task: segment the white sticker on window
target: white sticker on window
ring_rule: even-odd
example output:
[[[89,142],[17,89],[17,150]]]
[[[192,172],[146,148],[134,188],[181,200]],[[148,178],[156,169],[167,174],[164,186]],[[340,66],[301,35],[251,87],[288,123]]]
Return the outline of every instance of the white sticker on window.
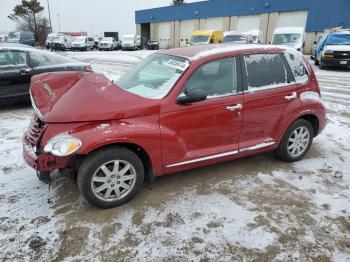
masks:
[[[170,67],[172,67],[178,69],[182,71],[184,71],[188,68],[189,64],[187,60],[183,61],[178,60],[174,59],[171,59],[169,60],[164,64]]]

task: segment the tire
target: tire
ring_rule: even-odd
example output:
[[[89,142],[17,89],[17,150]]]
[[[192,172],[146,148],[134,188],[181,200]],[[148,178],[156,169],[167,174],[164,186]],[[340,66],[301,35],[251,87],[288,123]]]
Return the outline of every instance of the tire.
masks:
[[[312,125],[307,121],[303,119],[298,119],[289,126],[284,135],[276,152],[277,156],[283,160],[287,162],[293,162],[298,161],[304,157],[308,152],[312,144],[313,139],[314,135],[314,131]],[[295,151],[294,148],[298,148]],[[294,142],[290,140],[296,141]]]
[[[144,167],[142,161],[135,153],[128,149],[120,147],[110,147],[95,152],[85,158],[80,167],[78,173],[77,181],[79,189],[87,201],[99,208],[110,208],[122,205],[129,201],[142,187],[144,179]],[[115,167],[117,160],[119,173],[120,172],[129,165],[129,169],[124,174],[112,172]],[[123,178],[130,178],[130,180],[123,180]],[[123,187],[123,185],[131,187],[129,188]],[[117,192],[119,192],[119,196],[118,198]]]
[[[37,171],[37,176],[39,180],[45,183],[49,183],[48,182],[50,178],[50,172]]]
[[[318,66],[319,64],[319,60],[318,62],[317,58],[315,58],[314,63],[314,65]]]

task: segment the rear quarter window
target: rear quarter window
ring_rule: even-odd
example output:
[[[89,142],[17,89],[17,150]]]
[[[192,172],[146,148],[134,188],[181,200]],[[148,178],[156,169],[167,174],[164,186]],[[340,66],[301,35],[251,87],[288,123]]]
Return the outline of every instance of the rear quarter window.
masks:
[[[290,66],[295,79],[296,83],[304,83],[308,81],[309,79],[308,73],[306,69],[306,66],[303,61],[302,55],[298,53],[295,53],[285,52],[284,55],[286,58]]]

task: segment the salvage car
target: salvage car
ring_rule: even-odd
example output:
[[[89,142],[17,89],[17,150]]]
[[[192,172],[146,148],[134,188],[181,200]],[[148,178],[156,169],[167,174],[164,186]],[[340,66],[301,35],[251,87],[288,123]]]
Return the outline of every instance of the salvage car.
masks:
[[[51,42],[51,50],[57,50],[64,51],[67,49],[71,49],[72,47],[72,37],[68,35],[59,34],[57,35],[52,37]]]
[[[47,72],[62,71],[92,71],[90,65],[73,59],[45,51],[43,51],[17,44],[0,44],[0,106],[7,104],[29,102],[30,100],[29,90],[31,77],[35,75]]]
[[[35,113],[23,140],[24,157],[27,163],[36,170],[40,179],[48,179],[50,171],[76,172],[78,187],[87,201],[100,208],[109,208],[125,204],[139,191],[146,177],[151,178],[229,160],[274,150],[280,158],[288,162],[298,161],[307,154],[314,139],[326,126],[326,111],[320,96],[320,89],[312,68],[306,59],[297,51],[287,47],[256,45],[226,45],[222,44],[159,51],[150,55],[114,83],[101,74],[72,72],[48,73],[33,77],[30,91]]]

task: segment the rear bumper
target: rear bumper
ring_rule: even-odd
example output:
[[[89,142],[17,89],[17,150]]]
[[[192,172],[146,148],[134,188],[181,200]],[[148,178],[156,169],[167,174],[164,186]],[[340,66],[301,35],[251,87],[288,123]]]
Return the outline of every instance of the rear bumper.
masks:
[[[52,171],[57,169],[61,169],[69,167],[71,167],[74,159],[74,157],[69,157],[59,158],[49,154],[36,154],[34,149],[32,145],[24,138],[23,139],[23,155],[24,159],[29,166],[38,171]]]
[[[321,58],[321,62],[325,64],[326,66],[330,66],[345,67],[350,67],[350,59],[344,58],[346,59],[336,58]]]

